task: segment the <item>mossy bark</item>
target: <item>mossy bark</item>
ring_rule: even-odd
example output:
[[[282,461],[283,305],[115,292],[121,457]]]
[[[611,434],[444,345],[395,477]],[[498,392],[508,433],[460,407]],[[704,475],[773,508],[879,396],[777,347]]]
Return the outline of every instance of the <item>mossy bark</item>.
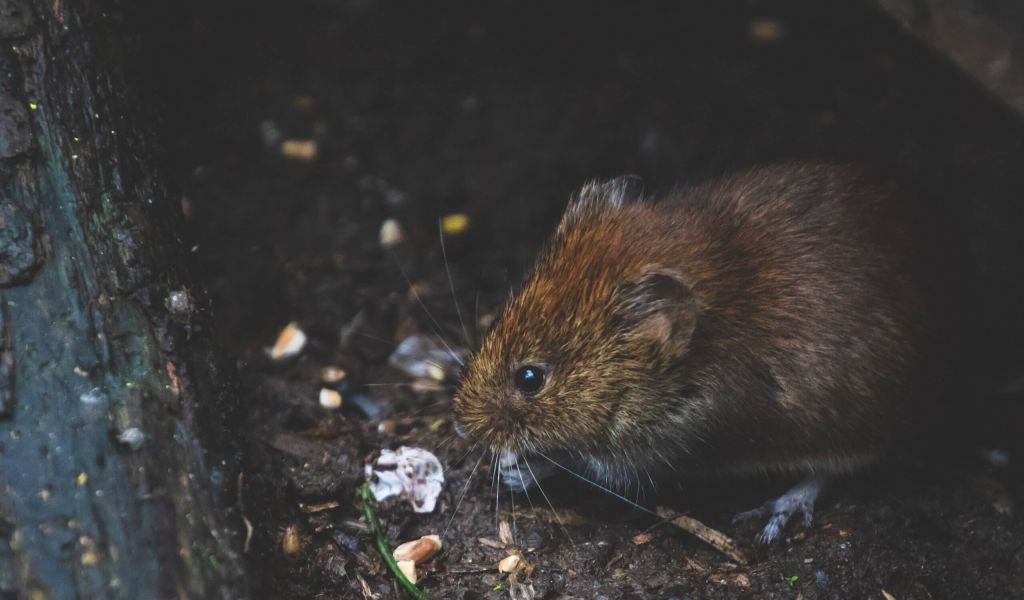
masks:
[[[178,227],[181,203],[164,188],[143,109],[124,77],[125,43],[116,3],[100,1],[0,0],[0,598],[235,598],[245,596],[235,485],[238,473],[230,373],[218,368],[202,309],[189,293]]]

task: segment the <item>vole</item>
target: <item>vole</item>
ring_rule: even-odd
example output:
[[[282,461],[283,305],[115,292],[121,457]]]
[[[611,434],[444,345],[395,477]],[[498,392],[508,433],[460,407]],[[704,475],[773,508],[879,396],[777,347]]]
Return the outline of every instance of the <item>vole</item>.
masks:
[[[914,230],[914,218],[894,187],[877,182],[854,165],[804,162],[758,167],[674,191],[656,202],[645,198],[638,180],[630,177],[588,184],[576,194],[520,291],[510,300],[467,365],[454,402],[461,433],[497,453],[506,483],[527,486],[529,464],[552,461],[612,488],[692,473],[768,473],[803,479],[790,492],[747,514],[771,517],[760,538],[774,540],[793,514],[802,513],[808,525],[822,481],[869,465],[885,454],[912,408],[931,339],[935,316],[928,303],[923,243]]]

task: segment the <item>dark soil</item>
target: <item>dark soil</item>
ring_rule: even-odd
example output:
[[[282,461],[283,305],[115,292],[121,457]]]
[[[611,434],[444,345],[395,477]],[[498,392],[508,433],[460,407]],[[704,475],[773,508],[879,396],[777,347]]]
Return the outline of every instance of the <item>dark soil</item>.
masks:
[[[254,528],[248,553],[257,596],[271,598],[401,597],[401,592],[371,545],[356,497],[365,461],[380,449],[415,444],[435,451],[445,464],[446,488],[435,514],[418,515],[399,502],[377,507],[392,546],[430,532],[444,533],[445,552],[420,568],[422,588],[436,598],[697,598],[701,597],[906,598],[1024,597],[1024,523],[1015,507],[1024,497],[1020,460],[1021,402],[998,405],[973,397],[982,425],[965,446],[1008,448],[1011,466],[998,469],[967,449],[938,460],[901,460],[830,490],[809,530],[793,527],[770,549],[754,546],[755,526],[732,527],[728,517],[776,492],[780,484],[717,482],[701,495],[659,499],[735,537],[757,560],[740,567],[693,538],[572,479],[557,479],[544,487],[566,526],[561,529],[543,497],[495,492],[485,458],[456,514],[456,501],[478,459],[452,431],[451,386],[425,391],[385,365],[394,344],[411,334],[439,329],[451,342],[465,345],[439,245],[437,218],[454,212],[470,215],[470,230],[448,240],[447,252],[458,303],[475,338],[515,285],[573,189],[589,178],[630,172],[642,175],[651,191],[742,164],[793,157],[831,157],[868,161],[928,194],[968,237],[976,274],[968,285],[981,307],[973,324],[987,342],[976,353],[992,378],[1023,362],[1021,260],[1024,255],[1024,130],[1018,118],[868,5],[855,2],[634,3],[582,2],[419,3],[366,0],[306,0],[271,4],[184,2],[171,14],[153,14],[147,82],[170,110],[166,136],[191,210],[189,237],[196,275],[212,301],[224,347],[238,357],[249,414],[243,511]],[[263,350],[291,319],[311,337],[301,358],[286,365],[270,363]],[[342,410],[330,412],[317,405],[320,368],[337,364],[348,370]],[[278,149],[279,137],[317,140],[320,150],[313,161],[287,160]],[[387,217],[401,221],[408,238],[394,253],[380,249],[377,232]],[[531,565],[512,578],[499,575],[495,564],[514,549]],[[773,19],[779,39],[759,41],[750,33],[759,19]],[[512,523],[513,544],[497,543],[500,520]],[[285,555],[281,539],[298,535],[298,553]],[[427,310],[408,292],[412,283]]]

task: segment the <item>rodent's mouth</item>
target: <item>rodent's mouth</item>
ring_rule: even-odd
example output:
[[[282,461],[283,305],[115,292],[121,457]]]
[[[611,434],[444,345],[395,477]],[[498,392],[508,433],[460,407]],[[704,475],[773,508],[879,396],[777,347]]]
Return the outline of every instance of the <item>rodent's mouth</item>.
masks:
[[[554,470],[554,466],[536,456],[531,456],[511,451],[506,451],[498,454],[496,462],[499,476],[502,483],[516,491],[525,491],[535,485],[539,485],[539,481],[551,475]]]

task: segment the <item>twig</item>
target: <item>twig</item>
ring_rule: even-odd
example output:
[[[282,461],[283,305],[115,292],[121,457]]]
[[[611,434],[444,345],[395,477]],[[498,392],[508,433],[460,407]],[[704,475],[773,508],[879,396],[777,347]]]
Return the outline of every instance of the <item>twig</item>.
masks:
[[[744,565],[749,564],[749,559],[738,546],[734,540],[721,532],[705,525],[696,519],[683,515],[677,516],[667,509],[660,507],[656,510],[659,516],[679,528],[687,532],[708,544],[737,563]]]
[[[429,600],[429,596],[417,587],[402,573],[390,551],[383,531],[379,525],[374,512],[372,495],[368,483],[364,483],[359,490],[363,504],[363,508],[371,533],[374,537],[378,551],[391,571],[412,597],[418,600]]]

